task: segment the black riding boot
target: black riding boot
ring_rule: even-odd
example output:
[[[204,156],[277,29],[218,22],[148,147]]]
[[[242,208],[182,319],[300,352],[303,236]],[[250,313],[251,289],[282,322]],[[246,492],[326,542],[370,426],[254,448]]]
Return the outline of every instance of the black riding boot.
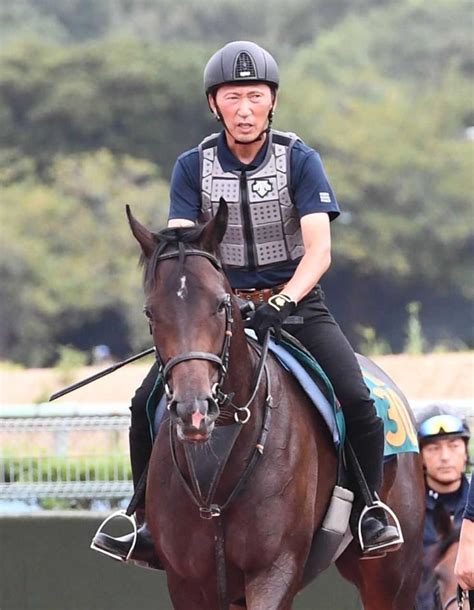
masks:
[[[136,542],[132,552],[128,558],[134,539],[134,533],[116,538],[101,532],[94,537],[93,545],[106,553],[125,561],[129,560],[149,568],[164,569],[156,555],[154,547],[145,519],[145,490],[136,507],[135,516],[138,528]],[[136,489],[149,461],[152,447],[146,410],[146,404],[155,382],[157,375],[157,369],[155,364],[133,397],[131,408],[131,424],[129,435],[130,456],[134,489]]]
[[[108,554],[124,561],[132,561],[143,566],[158,569],[163,569],[155,551],[148,527],[145,521],[145,496],[144,492],[136,508],[135,516],[138,528],[136,542],[131,554],[130,551],[134,541],[134,533],[116,538],[101,532],[95,535],[93,542],[94,546]],[[138,441],[138,438],[134,440],[133,430],[130,431],[130,453],[131,457],[134,486],[135,490],[142,473],[146,467],[149,459],[148,453]]]
[[[378,417],[375,422],[371,422],[370,431],[364,430],[352,429],[349,439],[362,471],[368,487],[372,495],[379,492],[382,485],[383,476],[384,426],[382,420]],[[401,545],[398,528],[389,524],[385,510],[381,507],[369,510],[362,518],[361,527],[362,546],[363,558],[374,558],[384,556],[386,552],[397,551]],[[365,507],[365,502],[356,486],[356,498],[351,516],[351,527],[354,537],[359,541],[359,522],[361,514]]]

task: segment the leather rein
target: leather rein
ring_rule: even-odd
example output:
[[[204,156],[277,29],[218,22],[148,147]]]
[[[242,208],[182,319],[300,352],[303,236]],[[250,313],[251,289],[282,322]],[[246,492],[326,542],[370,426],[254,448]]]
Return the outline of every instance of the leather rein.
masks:
[[[253,387],[250,397],[242,407],[233,403],[234,393],[225,394],[221,388],[227,374],[233,323],[231,294],[226,294],[223,303],[226,315],[224,338],[220,356],[208,352],[192,351],[173,357],[163,364],[156,347],[157,356],[160,362],[159,373],[162,379],[168,401],[168,411],[171,403],[172,392],[168,384],[169,374],[173,367],[182,362],[190,360],[206,360],[219,366],[219,378],[212,388],[213,398],[218,406],[230,406],[235,410],[234,417],[237,427],[230,440],[228,450],[206,499],[202,497],[193,464],[186,453],[190,473],[191,485],[187,481],[178,464],[176,453],[174,426],[170,417],[170,448],[176,473],[186,493],[199,510],[200,518],[214,521],[215,531],[215,553],[219,610],[229,610],[226,569],[224,528],[221,516],[237,497],[250,477],[260,457],[263,453],[269,430],[273,405],[269,372],[266,363],[269,339],[269,331],[266,336],[261,350],[252,344],[252,348],[259,354],[259,360],[255,372]],[[234,445],[244,424],[248,422],[251,416],[250,408],[258,392],[264,373],[266,382],[265,410],[262,419],[262,426],[258,440],[242,474],[225,501],[219,505],[213,501],[217,487]],[[216,257],[205,251],[193,248],[184,248],[183,244],[179,242],[179,249],[171,252],[158,253],[155,259],[156,264],[167,259],[189,256],[199,256],[207,258],[218,271],[222,273],[222,266]]]

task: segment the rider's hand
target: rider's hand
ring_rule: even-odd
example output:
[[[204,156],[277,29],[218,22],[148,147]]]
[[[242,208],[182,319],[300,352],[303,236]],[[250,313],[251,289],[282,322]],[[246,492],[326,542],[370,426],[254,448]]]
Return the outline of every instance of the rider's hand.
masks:
[[[258,341],[262,344],[266,334],[269,329],[273,329],[274,333],[275,341],[279,342],[281,335],[281,327],[288,316],[292,314],[296,307],[296,303],[291,298],[284,294],[280,293],[269,298],[268,302],[258,308],[246,326],[253,329],[257,335]]]

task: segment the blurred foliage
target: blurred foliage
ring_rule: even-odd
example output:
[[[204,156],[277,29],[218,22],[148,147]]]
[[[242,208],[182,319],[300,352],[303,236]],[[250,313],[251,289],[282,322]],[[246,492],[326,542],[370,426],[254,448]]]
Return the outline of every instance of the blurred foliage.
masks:
[[[460,36],[459,44],[443,55],[435,38],[432,43],[432,62],[436,63],[436,71],[426,69],[426,77],[420,81],[421,66],[406,59],[404,80],[400,81],[399,53],[390,57],[392,66],[381,52],[381,25],[395,12],[389,37],[404,41],[410,15],[426,21],[426,10],[409,11],[411,3],[406,3],[404,19],[400,18],[401,6],[393,11],[375,11],[371,18],[350,17],[335,29],[295,56],[285,73],[286,91],[282,96],[278,125],[291,124],[297,133],[304,133],[306,142],[320,150],[344,211],[343,223],[336,224],[334,246],[336,255],[357,264],[358,273],[368,275],[380,271],[401,277],[414,276],[435,282],[442,279],[448,289],[452,286],[467,297],[474,296],[472,283],[467,281],[473,253],[472,222],[472,194],[474,186],[472,144],[463,133],[472,117],[472,85],[459,66],[467,64],[472,47],[466,37]],[[432,20],[440,28],[445,14],[436,12],[444,5],[446,16],[450,15],[446,2],[438,2],[430,9]],[[299,87],[299,96],[291,95]],[[341,38],[349,42],[341,46]]]
[[[69,345],[60,345],[57,350],[58,352],[58,358],[55,364],[56,369],[59,371],[59,381],[64,385],[71,384],[74,379],[74,373],[77,368],[84,367],[88,362],[87,354]]]
[[[57,153],[87,151],[105,147],[113,152],[153,160],[169,174],[175,159],[183,149],[182,142],[202,139],[211,124],[201,88],[201,70],[208,53],[199,48],[174,44],[164,48],[151,47],[139,41],[125,40],[92,43],[86,46],[64,47],[34,40],[11,43],[0,56],[0,139],[3,148],[19,150],[23,156],[34,159],[37,171],[41,173]]]
[[[9,0],[0,0],[0,15],[3,19],[3,34],[9,38],[23,37],[27,32],[48,38],[76,43],[118,34],[135,37],[155,45],[178,41],[194,42],[201,45],[205,41],[214,47],[231,40],[242,39],[259,39],[264,45],[284,52],[309,42],[322,31],[333,26],[351,11],[364,12],[373,7],[394,4],[394,0],[293,0],[289,12],[287,0],[262,0],[242,10],[241,0],[210,0],[204,3],[199,0],[182,0],[178,3],[173,0],[115,0],[111,2],[87,0],[17,0],[13,3]]]
[[[2,186],[1,193],[0,225],[9,229],[2,232],[0,266],[1,277],[0,296],[2,309],[1,343],[9,358],[22,361],[32,366],[53,363],[57,358],[57,346],[66,342],[87,325],[112,323],[106,341],[99,339],[87,345],[75,345],[82,349],[96,344],[116,341],[115,351],[135,349],[146,345],[146,326],[141,315],[143,299],[139,271],[131,261],[138,260],[139,247],[131,236],[126,219],[124,207],[127,202],[143,221],[157,228],[164,226],[168,198],[167,185],[160,178],[155,166],[149,162],[127,157],[115,157],[106,149],[92,153],[57,157],[48,170],[49,181],[43,182],[33,176]],[[120,336],[122,329],[127,332]]]
[[[176,156],[219,127],[211,119],[202,90],[202,69],[211,52],[230,39],[254,39],[276,54],[283,77],[275,127],[295,132],[320,152],[344,213],[334,227],[334,267],[324,282],[337,314],[356,343],[381,347],[388,338],[393,350],[404,348],[408,302],[420,301],[426,350],[433,345],[465,345],[473,342],[471,322],[473,289],[470,268],[472,256],[473,141],[467,128],[474,124],[472,73],[474,68],[471,5],[461,0],[293,0],[290,12],[282,0],[264,0],[243,10],[238,0],[182,0],[118,0],[98,3],[91,0],[0,0],[0,32],[3,44],[0,54],[0,297],[1,301],[0,356],[30,365],[54,364],[61,344],[88,352],[97,344],[107,344],[116,357],[150,345],[141,313],[142,296],[139,273],[132,262],[139,249],[128,231],[123,205],[129,202],[138,218],[155,229],[165,225],[168,202],[168,179]],[[465,313],[447,317],[446,310]]]
[[[407,305],[408,319],[406,333],[405,353],[416,355],[422,354],[425,350],[425,340],[423,336],[422,329],[419,316],[421,307],[419,302],[414,301]]]
[[[362,354],[366,356],[377,356],[391,354],[391,349],[387,340],[378,337],[374,328],[362,325],[356,325],[356,331],[360,336],[361,340],[359,344],[359,349]]]

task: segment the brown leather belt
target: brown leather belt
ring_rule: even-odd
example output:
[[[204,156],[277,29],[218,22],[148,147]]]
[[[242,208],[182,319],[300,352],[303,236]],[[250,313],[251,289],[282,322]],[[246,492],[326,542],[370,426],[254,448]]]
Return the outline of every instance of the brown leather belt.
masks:
[[[276,286],[268,288],[258,289],[253,288],[249,289],[234,289],[233,291],[236,296],[242,299],[246,300],[251,301],[257,304],[267,302],[270,297],[279,293],[285,288],[285,284],[281,284]]]

